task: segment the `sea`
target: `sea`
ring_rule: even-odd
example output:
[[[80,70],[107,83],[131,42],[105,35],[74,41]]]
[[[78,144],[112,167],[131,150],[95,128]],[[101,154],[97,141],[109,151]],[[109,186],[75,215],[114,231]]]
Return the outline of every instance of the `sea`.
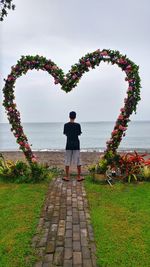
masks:
[[[27,136],[30,145],[32,145],[32,150],[37,151],[63,151],[65,148],[66,140],[66,136],[63,135],[63,130],[64,122],[39,123],[23,123],[24,132]],[[102,121],[100,122],[80,122],[82,131],[82,135],[80,137],[80,143],[81,151],[86,152],[86,151],[93,152],[91,151],[103,152],[106,148],[106,141],[109,140],[112,131],[114,127],[114,122],[108,122]],[[123,139],[117,151],[133,151],[135,150],[141,152],[150,152],[150,121],[131,121],[126,132],[126,135]],[[16,142],[15,138],[10,130],[11,126],[7,123],[0,123],[0,151],[18,151],[19,147]]]

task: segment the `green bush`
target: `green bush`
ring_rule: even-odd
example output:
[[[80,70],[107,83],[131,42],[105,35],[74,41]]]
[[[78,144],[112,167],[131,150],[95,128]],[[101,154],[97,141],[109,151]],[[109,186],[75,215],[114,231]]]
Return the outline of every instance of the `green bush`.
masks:
[[[104,157],[107,161],[107,165],[111,165],[114,166],[112,165],[119,166],[120,156],[119,154],[115,153],[114,152],[110,150],[110,151],[107,152],[104,156]]]
[[[15,165],[12,168],[12,178],[14,182],[21,183],[26,183],[30,181],[31,172],[29,166],[25,163],[21,161],[17,161]]]
[[[108,167],[108,163],[107,159],[104,158],[103,157],[97,165],[96,172],[100,174],[104,174],[106,171]]]
[[[52,170],[54,169],[37,163],[33,163],[30,165],[22,161],[18,161],[15,163],[11,161],[7,161],[2,157],[4,156],[0,155],[0,179],[6,182],[23,183],[35,183],[48,180],[54,175],[56,175],[56,168],[54,173]]]
[[[104,174],[106,172],[108,165],[108,163],[106,159],[105,158],[101,158],[99,162],[97,164],[89,166],[88,170],[89,170],[90,173],[95,173]]]
[[[31,166],[31,179],[33,183],[37,182],[41,182],[41,181],[49,179],[48,178],[50,173],[47,167],[46,167],[41,164],[33,163]]]

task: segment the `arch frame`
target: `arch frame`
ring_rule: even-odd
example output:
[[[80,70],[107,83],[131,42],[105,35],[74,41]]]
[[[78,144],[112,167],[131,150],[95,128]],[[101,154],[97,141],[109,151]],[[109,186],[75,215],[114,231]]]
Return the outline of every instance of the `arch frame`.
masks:
[[[139,67],[125,55],[122,55],[119,51],[115,50],[105,49],[101,50],[99,49],[95,51],[87,54],[79,60],[79,62],[73,65],[67,74],[65,75],[62,69],[60,68],[51,60],[39,55],[33,56],[28,55],[26,56],[22,56],[17,62],[17,64],[11,67],[11,71],[5,80],[5,84],[3,89],[4,99],[3,104],[5,108],[9,122],[11,126],[11,130],[13,133],[20,148],[23,152],[29,164],[35,163],[37,161],[36,157],[32,151],[31,147],[25,134],[23,128],[21,124],[21,118],[20,113],[17,109],[17,106],[15,102],[15,96],[14,91],[15,87],[15,83],[17,79],[28,72],[28,71],[33,69],[47,71],[54,79],[55,84],[60,84],[62,89],[67,93],[71,91],[77,85],[84,73],[100,65],[101,62],[111,63],[112,65],[116,64],[121,70],[125,72],[125,81],[128,83],[127,94],[124,100],[124,106],[120,109],[120,113],[115,123],[110,139],[106,143],[105,157],[110,151],[115,154],[120,143],[127,129],[130,115],[134,112],[136,113],[137,104],[140,100],[140,89],[141,87],[139,73]]]

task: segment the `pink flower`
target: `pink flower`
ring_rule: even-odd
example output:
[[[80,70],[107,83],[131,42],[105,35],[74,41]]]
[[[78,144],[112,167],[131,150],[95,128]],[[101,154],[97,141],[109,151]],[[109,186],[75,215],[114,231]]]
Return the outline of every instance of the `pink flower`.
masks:
[[[121,125],[119,125],[119,130],[123,130],[123,126]]]
[[[54,65],[54,66],[51,67],[52,70],[57,70],[58,68],[58,67]]]
[[[128,65],[125,70],[125,72],[127,75],[130,71],[131,73],[132,67],[131,65],[130,65]]]
[[[19,66],[17,64],[14,68],[15,70],[19,70]]]
[[[14,109],[11,107],[9,107],[8,110],[10,112]]]
[[[113,142],[110,140],[105,143],[107,144],[111,144]]]
[[[21,146],[25,145],[24,144],[24,142],[20,141],[19,144]]]
[[[17,134],[15,134],[15,137],[18,138],[20,136]]]
[[[128,92],[133,90],[133,87],[131,86],[128,87]]]
[[[36,163],[37,161],[38,160],[34,157],[32,157],[31,161],[33,162],[31,163]]]
[[[30,61],[26,61],[26,64],[29,65],[30,65],[31,62]]]
[[[121,64],[126,64],[126,60],[123,59],[123,58],[119,58],[121,59],[118,59],[118,63]]]
[[[101,54],[99,55],[103,56],[107,56],[108,55],[107,51],[103,51],[99,53]]]
[[[88,59],[88,61],[86,61],[86,65],[87,67],[91,67],[91,63]]]
[[[83,60],[81,60],[81,64],[85,64],[85,61]]]
[[[74,80],[79,77],[75,74],[72,76],[73,80]]]
[[[30,148],[29,144],[25,143],[27,144],[24,145],[26,149],[29,149]]]
[[[116,130],[114,130],[112,131],[112,135],[116,135],[118,132],[117,128]]]
[[[46,70],[50,70],[51,68],[51,66],[47,64],[44,66]]]
[[[119,125],[119,130],[126,131],[127,128],[121,125]]]
[[[120,114],[118,118],[118,120],[123,120],[124,118],[122,114]]]
[[[125,73],[128,75],[130,72],[130,68],[129,70],[127,69],[126,68]]]
[[[129,64],[126,68],[126,70],[131,70],[132,68],[131,64],[130,66]]]
[[[121,108],[120,111],[123,112],[125,111],[125,108]]]
[[[59,83],[59,80],[57,79],[55,79],[54,83],[57,84]]]
[[[7,80],[10,81],[14,81],[15,79],[15,77],[10,75],[11,76],[8,76]]]

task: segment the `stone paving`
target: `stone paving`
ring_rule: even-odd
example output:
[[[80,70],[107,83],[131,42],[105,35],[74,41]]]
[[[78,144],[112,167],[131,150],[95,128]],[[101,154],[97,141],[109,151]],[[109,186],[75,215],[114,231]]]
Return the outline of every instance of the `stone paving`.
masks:
[[[35,247],[36,251],[39,256],[39,261],[33,267],[52,267],[56,266],[73,267],[96,267],[96,258],[95,254],[96,250],[93,233],[92,227],[90,223],[90,217],[88,208],[88,204],[84,187],[84,182],[77,182],[75,178],[73,178],[68,182],[63,181],[61,178],[55,178],[50,185],[45,203],[40,220],[38,225],[36,234],[33,239],[32,246]]]

